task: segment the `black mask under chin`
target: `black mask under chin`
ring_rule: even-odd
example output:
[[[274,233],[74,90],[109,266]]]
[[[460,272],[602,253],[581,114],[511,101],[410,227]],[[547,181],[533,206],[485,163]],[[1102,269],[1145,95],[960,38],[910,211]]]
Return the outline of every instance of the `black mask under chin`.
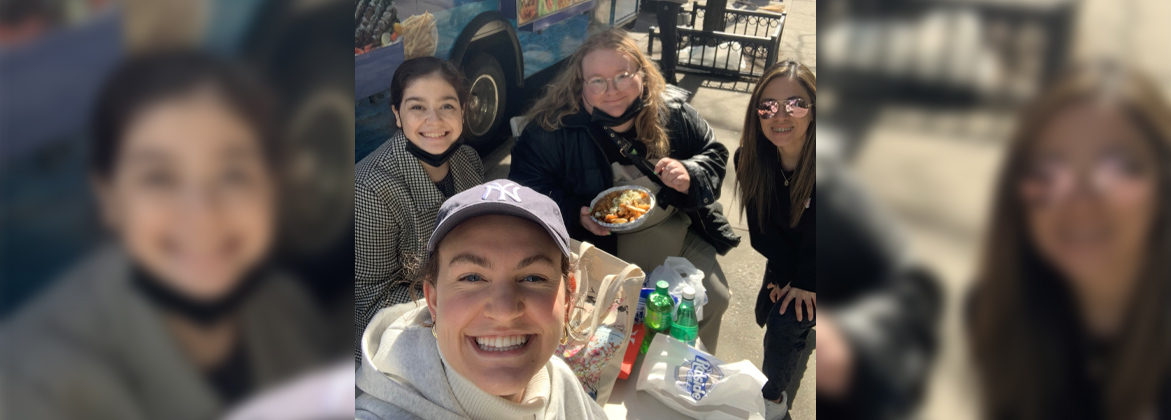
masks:
[[[412,155],[427,165],[434,167],[439,167],[449,160],[452,155],[465,143],[460,139],[453,143],[447,150],[440,154],[434,154],[427,152],[408,140],[406,146],[406,150]]]
[[[134,267],[132,273],[133,285],[155,306],[167,312],[176,314],[187,320],[204,327],[214,325],[228,316],[236,313],[239,307],[252,293],[261,280],[258,271],[247,275],[236,287],[225,295],[210,301],[193,299],[175,290],[148,273],[140,267]]]
[[[639,95],[627,108],[621,115],[616,117],[610,115],[596,106],[591,114],[591,120],[603,125],[605,127],[613,127],[621,125],[633,119],[644,108],[644,102]]]

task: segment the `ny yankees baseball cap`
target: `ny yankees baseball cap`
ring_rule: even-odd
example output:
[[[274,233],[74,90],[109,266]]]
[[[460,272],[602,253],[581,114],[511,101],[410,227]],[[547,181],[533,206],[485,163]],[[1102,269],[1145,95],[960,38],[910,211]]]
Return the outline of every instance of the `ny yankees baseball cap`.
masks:
[[[442,238],[455,227],[467,220],[478,216],[495,214],[516,216],[535,222],[548,232],[565,256],[570,256],[569,237],[559,207],[552,199],[531,189],[507,180],[493,180],[456,194],[442,204],[438,212],[436,227],[427,245],[427,252],[434,252]]]

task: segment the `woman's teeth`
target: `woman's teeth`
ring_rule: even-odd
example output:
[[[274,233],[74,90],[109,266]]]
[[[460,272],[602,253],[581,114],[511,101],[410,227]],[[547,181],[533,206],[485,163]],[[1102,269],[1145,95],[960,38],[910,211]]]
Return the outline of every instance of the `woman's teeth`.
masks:
[[[479,337],[475,338],[475,340],[481,350],[496,352],[503,352],[517,349],[525,345],[529,339],[529,335],[519,335],[515,336]]]
[[[437,133],[420,133],[423,137],[430,138],[440,138],[446,136],[447,132],[439,132]]]
[[[779,133],[785,133],[789,132],[793,130],[793,127],[785,128],[775,128],[770,129],[774,132]]]

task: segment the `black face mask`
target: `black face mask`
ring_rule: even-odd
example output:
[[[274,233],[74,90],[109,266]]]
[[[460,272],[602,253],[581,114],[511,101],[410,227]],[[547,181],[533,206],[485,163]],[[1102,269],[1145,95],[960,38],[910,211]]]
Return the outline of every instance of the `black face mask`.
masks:
[[[424,163],[433,167],[439,167],[449,160],[452,155],[465,143],[460,139],[453,143],[447,150],[440,154],[434,154],[427,152],[408,140],[406,146],[406,150],[412,155]]]
[[[151,302],[157,307],[165,311],[176,314],[185,319],[203,327],[214,325],[228,316],[236,313],[241,303],[251,296],[256,287],[262,281],[258,270],[247,275],[234,289],[223,296],[211,301],[197,300],[184,295],[155,278],[140,267],[133,267],[132,277],[135,287]]]
[[[633,119],[644,107],[644,103],[640,95],[638,96],[619,117],[612,116],[596,107],[591,114],[592,121],[599,123],[606,127],[612,127],[621,125]]]

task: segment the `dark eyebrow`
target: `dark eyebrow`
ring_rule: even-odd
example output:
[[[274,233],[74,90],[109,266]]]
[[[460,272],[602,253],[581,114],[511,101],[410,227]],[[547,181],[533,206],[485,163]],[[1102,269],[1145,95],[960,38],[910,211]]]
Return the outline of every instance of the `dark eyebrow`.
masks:
[[[533,255],[523,260],[517,265],[517,269],[521,269],[533,264],[540,263],[544,263],[550,266],[555,266],[554,261],[546,255]]]
[[[410,101],[414,101],[423,102],[425,101],[421,98],[417,97],[409,97],[405,99],[404,98],[404,103]],[[443,97],[439,100],[442,101],[446,101],[448,100],[455,101],[459,100],[454,96],[449,95],[444,97]]]
[[[449,267],[459,262],[464,262],[469,263],[490,269],[492,264],[483,257],[467,253],[462,253],[453,257],[449,263]]]

